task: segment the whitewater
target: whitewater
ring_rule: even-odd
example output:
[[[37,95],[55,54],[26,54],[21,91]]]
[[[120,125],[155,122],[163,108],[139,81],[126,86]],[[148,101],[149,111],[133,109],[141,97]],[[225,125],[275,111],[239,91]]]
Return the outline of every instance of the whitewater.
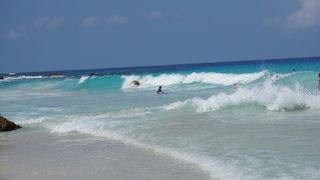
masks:
[[[41,168],[40,173],[24,177],[28,179],[48,179],[52,165],[28,159],[30,154],[16,158],[11,154],[6,154],[5,141],[12,139],[22,143],[26,137],[32,137],[27,141],[39,145],[30,139],[38,139],[42,142],[54,144],[56,149],[53,157],[49,154],[43,156],[50,162],[60,159],[56,164],[58,168],[63,160],[74,156],[69,162],[70,179],[78,179],[71,174],[82,174],[86,163],[80,159],[87,156],[87,145],[93,146],[89,157],[96,160],[89,165],[94,169],[98,172],[84,177],[96,179],[250,179],[320,179],[320,140],[320,93],[317,87],[317,78],[320,68],[320,58],[299,58],[262,61],[163,66],[54,72],[65,76],[51,79],[48,74],[53,72],[3,74],[5,80],[0,80],[0,113],[24,127],[18,131],[0,134],[0,166],[9,169],[3,162],[10,159],[11,164],[10,169],[29,164],[29,168]],[[118,162],[113,171],[123,171],[131,165],[136,171],[144,173],[122,176],[111,176],[112,172],[101,169],[109,162]],[[114,151],[103,144],[118,144],[112,147],[123,147]],[[162,86],[165,94],[156,94],[157,86]],[[142,155],[131,164],[129,159],[138,155],[141,150]],[[10,173],[0,172],[0,176],[11,178]],[[29,145],[18,146],[14,149],[30,147],[30,143],[24,143]],[[138,87],[131,83],[135,80],[142,84]],[[50,147],[44,150],[48,153],[53,151]],[[72,149],[78,153],[66,154]],[[69,171],[58,169],[67,175]],[[41,155],[42,150],[33,150],[29,152],[37,151]],[[161,173],[169,171],[173,171],[169,174]]]

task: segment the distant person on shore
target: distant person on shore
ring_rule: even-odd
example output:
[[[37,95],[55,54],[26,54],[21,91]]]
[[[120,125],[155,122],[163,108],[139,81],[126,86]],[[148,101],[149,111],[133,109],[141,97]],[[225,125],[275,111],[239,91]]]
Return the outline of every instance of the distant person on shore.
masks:
[[[142,85],[141,84],[138,80],[134,80],[129,84],[131,85],[132,84],[136,86]]]
[[[164,94],[163,90],[162,92],[162,86],[159,86],[158,91],[157,89],[157,94],[161,94],[159,93]]]
[[[320,73],[318,73],[318,83],[317,81],[318,85],[318,89],[320,89]]]

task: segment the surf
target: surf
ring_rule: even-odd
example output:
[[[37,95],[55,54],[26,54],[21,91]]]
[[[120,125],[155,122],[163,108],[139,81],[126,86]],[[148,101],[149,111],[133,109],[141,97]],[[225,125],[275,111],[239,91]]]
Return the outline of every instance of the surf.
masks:
[[[124,76],[126,75],[120,76],[124,81],[121,88],[124,89],[132,88],[133,86],[129,84],[135,80],[139,81],[141,84],[140,88],[147,88],[156,87],[160,85],[164,86],[168,86],[188,84],[196,83],[205,84],[211,84],[216,85],[229,86],[236,83],[243,84],[250,83],[263,77],[267,74],[266,69],[265,71],[250,73],[239,74],[227,73],[205,72],[193,72],[189,74],[180,74],[174,73],[170,74],[150,75],[141,75],[143,76],[136,75]]]
[[[250,87],[240,87],[232,93],[221,92],[216,95],[212,95],[206,99],[196,97],[182,101],[177,101],[161,107],[165,110],[173,110],[190,106],[195,108],[196,112],[200,113],[214,111],[225,108],[233,106],[237,106],[239,107],[245,105],[255,104],[266,108],[266,110],[275,111],[292,111],[297,110],[316,109],[320,109],[320,97],[318,93],[312,93],[302,87],[297,83],[294,87],[290,87],[281,85],[274,84],[274,82],[267,79],[263,84]]]

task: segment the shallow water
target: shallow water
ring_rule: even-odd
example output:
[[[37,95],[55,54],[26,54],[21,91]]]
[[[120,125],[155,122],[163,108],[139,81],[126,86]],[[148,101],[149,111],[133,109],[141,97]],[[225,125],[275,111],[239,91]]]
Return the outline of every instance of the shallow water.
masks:
[[[0,176],[2,180],[18,180],[22,179],[29,180],[44,180],[67,179],[73,180],[98,179],[146,180],[149,179],[179,179],[181,180],[189,178],[194,179],[208,180],[211,178],[200,170],[188,164],[177,163],[170,159],[165,157],[159,157],[150,152],[125,145],[121,143],[85,135],[75,134],[69,134],[68,136],[52,135],[46,133],[34,131],[33,133],[24,133],[23,139],[15,135],[10,135],[6,142],[0,142],[7,147],[5,151],[0,151]]]
[[[139,153],[147,152],[159,158],[169,159],[177,165],[182,164],[183,170],[178,173],[184,179],[199,179],[208,177],[214,179],[320,179],[320,142],[318,138],[320,134],[320,95],[317,89],[317,72],[320,67],[320,59],[304,59],[265,61],[227,64],[211,64],[188,66],[138,68],[119,71],[116,75],[88,77],[89,71],[70,72],[66,78],[47,78],[38,74],[18,74],[14,77],[8,77],[0,83],[0,111],[9,118],[23,125],[23,129],[15,132],[14,139],[24,138],[24,133],[35,133],[39,131],[50,136],[58,136],[62,139],[68,139],[70,144],[85,140],[88,136],[95,140],[95,150],[88,159],[98,159],[102,157],[110,157],[99,144],[111,140],[131,148],[139,149]],[[173,176],[162,176],[162,169],[152,168],[150,174],[156,173],[155,178],[168,179]],[[167,94],[157,95],[155,92],[160,84]],[[86,146],[81,146],[77,158],[86,154]],[[136,87],[130,85],[132,80],[139,80],[142,86]],[[81,173],[82,167],[77,167],[76,160],[70,164]],[[92,162],[92,166],[100,167],[102,162]],[[97,73],[110,73],[109,70],[96,70]],[[142,174],[135,173],[136,180]],[[119,170],[126,167],[119,165]],[[19,153],[22,157],[28,154]],[[183,174],[194,174],[190,177]],[[0,137],[8,137],[2,133]],[[31,145],[38,142],[31,141]],[[48,151],[45,147],[41,151]],[[160,159],[152,163],[157,164]],[[74,135],[80,136],[72,139]],[[120,154],[114,158],[120,158]],[[68,145],[66,151],[70,150]]]

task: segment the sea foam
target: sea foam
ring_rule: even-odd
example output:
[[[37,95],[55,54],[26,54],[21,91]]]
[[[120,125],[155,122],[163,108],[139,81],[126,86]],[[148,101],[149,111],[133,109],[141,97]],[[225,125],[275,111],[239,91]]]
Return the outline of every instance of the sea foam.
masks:
[[[94,116],[75,116],[70,119],[66,118],[64,122],[56,124],[52,124],[45,126],[51,130],[51,132],[58,133],[70,133],[74,132],[93,135],[93,136],[104,137],[111,140],[115,140],[139,148],[152,152],[161,156],[167,157],[183,162],[192,164],[203,171],[207,172],[209,176],[215,179],[256,179],[260,177],[260,176],[256,174],[245,169],[241,169],[231,162],[227,163],[221,161],[221,160],[191,152],[182,149],[168,148],[153,144],[144,143],[143,140],[134,138],[128,136],[123,133],[108,129],[106,121],[100,120],[101,116],[94,117]]]
[[[237,83],[244,84],[250,83],[256,80],[261,78],[266,75],[267,71],[262,71],[260,72],[240,74],[229,74],[210,72],[202,72],[198,73],[194,72],[189,74],[163,74],[156,76],[151,75],[141,76],[134,75],[126,76],[121,76],[124,80],[122,87],[122,89],[132,88],[133,87],[130,83],[134,80],[138,80],[141,84],[142,89],[143,88],[156,87],[160,85],[167,86],[183,84],[199,83],[208,84],[213,84],[227,86]]]
[[[41,79],[46,77],[42,76],[28,76],[22,75],[24,76],[17,76],[5,77],[4,80],[15,80],[30,79]]]
[[[79,82],[77,83],[81,84],[85,82],[89,77],[90,76],[82,76],[79,80]]]
[[[211,95],[208,99],[204,99],[196,97],[182,101],[177,101],[173,103],[167,105],[161,106],[165,110],[169,110],[178,109],[189,105],[195,108],[197,112],[201,113],[206,112],[213,111],[227,107],[232,106],[238,106],[248,104],[257,104],[264,107],[268,110],[277,111],[284,111],[309,109],[320,109],[320,95],[312,94],[300,87],[298,83],[296,86],[291,88],[286,86],[277,85],[273,84],[271,80],[266,80],[264,84],[260,86],[256,86],[251,88],[239,87],[235,92],[228,94],[223,92],[216,95]]]

